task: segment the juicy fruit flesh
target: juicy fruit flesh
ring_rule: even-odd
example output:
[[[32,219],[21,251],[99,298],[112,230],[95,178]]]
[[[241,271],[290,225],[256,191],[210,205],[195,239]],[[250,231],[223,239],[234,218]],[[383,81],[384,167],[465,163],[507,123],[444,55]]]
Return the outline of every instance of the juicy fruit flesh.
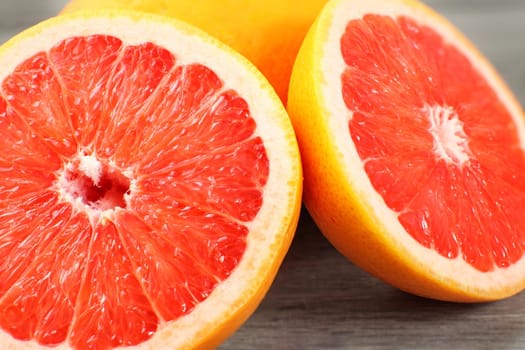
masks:
[[[117,38],[102,35],[66,39],[47,51],[39,53],[23,62],[2,83],[0,97],[0,254],[0,326],[16,338],[51,345],[67,342],[76,349],[103,349],[140,343],[150,338],[161,324],[188,313],[209,295],[220,282],[228,277],[243,256],[248,230],[247,225],[258,213],[269,171],[269,163],[262,140],[254,134],[256,126],[245,100],[227,87],[213,71],[199,64],[177,65],[173,54],[154,44],[127,45]]]
[[[371,183],[391,209],[397,213],[399,222],[416,241],[450,259],[461,258],[480,271],[485,272],[510,266],[522,257],[525,247],[525,218],[522,213],[525,200],[525,155],[512,117],[487,82],[456,47],[447,43],[432,29],[406,17],[395,18],[378,15],[366,15],[362,19],[350,21],[340,42],[342,55],[347,66],[342,76],[344,102],[352,114],[348,124],[350,133]]]

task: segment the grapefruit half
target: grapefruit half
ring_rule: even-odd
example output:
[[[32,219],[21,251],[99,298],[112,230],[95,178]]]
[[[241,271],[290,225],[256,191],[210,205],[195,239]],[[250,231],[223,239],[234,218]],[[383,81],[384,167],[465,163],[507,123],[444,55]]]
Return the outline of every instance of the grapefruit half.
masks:
[[[57,17],[44,22],[13,38],[0,49],[0,300],[0,343],[3,349],[110,349],[123,346],[141,349],[213,348],[234,331],[253,311],[267,291],[290,244],[298,220],[302,186],[301,167],[295,135],[285,110],[271,86],[247,60],[197,29],[164,17],[124,11],[104,11]]]
[[[525,157],[525,126],[522,108],[492,66],[452,24],[423,4],[410,0],[383,1],[332,0],[328,3],[307,35],[294,66],[289,93],[288,109],[299,140],[305,174],[304,201],[320,229],[339,250],[356,264],[394,286],[422,296],[451,301],[483,301],[504,298],[521,291],[525,286]]]

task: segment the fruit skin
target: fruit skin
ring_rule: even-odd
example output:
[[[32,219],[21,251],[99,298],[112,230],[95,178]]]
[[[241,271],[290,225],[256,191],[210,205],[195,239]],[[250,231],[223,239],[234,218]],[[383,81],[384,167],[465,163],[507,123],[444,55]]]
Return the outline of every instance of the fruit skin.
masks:
[[[270,82],[283,102],[286,103],[289,80],[293,64],[301,43],[308,29],[327,0],[269,0],[265,1],[251,0],[162,0],[71,0],[61,12],[67,13],[79,10],[105,8],[118,8],[142,11],[174,17],[195,25],[232,47],[246,57],[257,66]]]
[[[172,26],[181,32],[190,36],[194,36],[210,45],[215,46],[233,57],[239,65],[244,66],[243,71],[253,72],[253,79],[257,81],[264,96],[254,96],[266,101],[270,100],[272,105],[272,115],[267,117],[273,119],[286,146],[271,158],[275,159],[280,157],[287,158],[283,163],[288,165],[287,174],[272,175],[279,183],[285,178],[284,192],[275,193],[277,198],[286,199],[286,214],[278,215],[282,220],[275,221],[274,209],[281,206],[274,203],[265,204],[267,214],[263,214],[267,220],[258,225],[256,231],[249,233],[256,237],[250,243],[255,246],[266,233],[264,229],[269,227],[274,230],[269,250],[259,252],[265,255],[261,263],[254,266],[253,259],[243,259],[231,276],[218,286],[208,299],[196,306],[195,310],[158,330],[152,339],[136,347],[143,349],[170,350],[175,349],[215,349],[233,333],[251,316],[267,293],[292,242],[298,223],[301,209],[302,189],[302,166],[294,132],[282,103],[265,78],[250,62],[229,47],[195,27],[173,18],[151,14],[147,14],[131,10],[100,9],[58,16],[44,21],[22,32],[0,46],[0,61],[5,63],[4,56],[15,57],[19,60],[26,58],[26,50],[34,51],[34,37],[46,31],[52,35],[66,35],[60,25],[66,22],[66,27],[77,21],[104,19],[109,20],[137,22],[146,21],[161,26]],[[239,295],[237,293],[235,301],[222,316],[220,322],[211,322],[207,312],[202,310],[203,304],[224,295],[233,294],[223,285],[230,282],[237,270],[242,268],[252,284]],[[40,345],[14,339],[0,329],[0,344],[8,350],[23,349],[42,349]],[[0,82],[13,66],[13,62],[9,62],[9,69],[4,66],[0,70]],[[82,28],[80,23],[79,31],[84,35],[94,34]],[[260,135],[271,143],[275,135]],[[200,322],[206,323],[208,327],[195,327]],[[181,337],[184,345],[176,346],[172,342],[181,343]],[[37,46],[49,44],[49,38],[46,44],[38,41]],[[17,342],[4,344],[3,339]],[[103,28],[95,33],[107,33]],[[221,300],[213,300],[222,307]],[[70,348],[66,344],[64,349]],[[188,333],[191,338],[188,342]]]
[[[355,178],[349,178],[346,170],[364,172],[363,164],[348,164],[344,155],[346,151],[334,141],[333,127],[330,123],[327,105],[331,102],[323,97],[322,87],[325,82],[320,66],[320,61],[329,32],[332,14],[340,3],[347,0],[334,0],[327,4],[308,32],[297,57],[291,77],[287,108],[297,135],[303,163],[304,181],[303,202],[317,225],[325,236],[339,252],[358,266],[382,280],[402,290],[419,296],[446,301],[459,302],[480,302],[498,300],[516,294],[525,288],[525,278],[511,285],[501,286],[496,283],[482,288],[466,283],[459,283],[442,275],[438,276],[429,268],[424,259],[417,261],[417,257],[393,238],[384,219],[370,204],[368,199],[369,193],[361,190],[361,183],[356,183]],[[429,16],[436,17],[431,9],[414,0],[398,0],[400,2],[425,13]],[[515,107],[520,105],[492,69],[499,89],[507,95]],[[470,47],[481,62],[488,63],[468,41],[461,39],[466,47]],[[462,38],[462,35],[447,22],[439,18],[434,18],[442,24]]]

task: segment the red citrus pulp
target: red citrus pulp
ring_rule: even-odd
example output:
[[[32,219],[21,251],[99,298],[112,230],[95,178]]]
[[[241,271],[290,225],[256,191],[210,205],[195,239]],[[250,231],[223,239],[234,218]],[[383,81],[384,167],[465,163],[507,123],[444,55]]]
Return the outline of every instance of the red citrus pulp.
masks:
[[[300,165],[293,132],[284,110],[272,88],[252,66],[229,49],[200,32],[169,19],[132,13],[105,12],[52,19],[12,40],[0,52],[0,195],[0,311],[1,341],[8,349],[60,345],[77,349],[104,349],[134,345],[157,349],[216,345],[244,321],[263,297],[291,241],[300,206]]]

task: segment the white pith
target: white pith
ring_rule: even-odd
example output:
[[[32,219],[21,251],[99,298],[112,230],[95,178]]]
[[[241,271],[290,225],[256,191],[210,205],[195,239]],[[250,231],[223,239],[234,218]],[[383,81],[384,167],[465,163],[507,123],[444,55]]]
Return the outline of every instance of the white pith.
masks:
[[[413,265],[428,271],[428,275],[440,280],[454,280],[452,284],[484,289],[491,285],[496,289],[510,280],[517,281],[525,269],[525,258],[507,268],[496,268],[493,272],[482,273],[467,263],[460,257],[453,259],[445,258],[434,250],[425,248],[413,239],[398,221],[398,213],[388,207],[381,196],[373,187],[364,169],[364,165],[349,134],[348,123],[353,116],[344,103],[341,92],[343,88],[341,76],[346,66],[340,51],[340,40],[349,21],[362,18],[366,13],[381,14],[394,17],[405,15],[424,25],[428,25],[441,34],[447,42],[458,47],[469,58],[471,62],[487,79],[510,112],[517,127],[522,146],[525,150],[525,127],[521,109],[491,67],[480,55],[472,50],[470,46],[456,30],[440,18],[435,16],[429,16],[427,11],[414,2],[374,0],[365,1],[353,0],[340,0],[329,3],[329,9],[325,7],[324,16],[319,20],[329,28],[318,41],[325,43],[318,48],[322,55],[317,63],[322,74],[321,100],[323,109],[329,114],[326,119],[329,133],[338,147],[335,153],[339,156],[350,186],[357,191],[357,198],[361,198],[371,217],[370,221],[382,227],[382,234],[389,233],[385,240],[391,242],[398,250],[399,255],[413,261]],[[433,134],[436,145],[436,156],[460,163],[468,160],[469,154],[468,143],[464,136],[461,122],[454,117],[454,111],[446,111],[447,106],[429,106],[435,110],[429,114],[434,121]],[[363,171],[355,171],[360,163]]]
[[[434,140],[434,152],[438,158],[442,159],[450,164],[463,165],[471,158],[471,152],[468,145],[468,138],[463,128],[463,124],[452,107],[447,107],[438,105],[432,106],[425,105],[422,112],[430,119],[430,127],[429,131]]]
[[[276,257],[290,237],[286,235],[289,226],[293,226],[290,209],[297,200],[297,187],[300,164],[292,129],[285,111],[275,94],[254,68],[213,40],[195,33],[183,25],[175,25],[170,21],[151,20],[152,16],[143,17],[113,15],[109,17],[99,16],[72,16],[70,20],[55,21],[53,25],[48,24],[32,29],[14,44],[10,41],[0,51],[0,82],[13,71],[18,64],[38,52],[47,51],[58,42],[69,37],[96,34],[112,35],[121,39],[127,45],[152,42],[173,52],[177,59],[176,64],[200,63],[211,68],[224,82],[225,86],[235,90],[248,102],[251,115],[257,123],[256,135],[262,138],[270,164],[270,173],[264,191],[265,200],[256,218],[251,222],[245,224],[250,231],[244,256],[229,278],[220,283],[207,299],[198,305],[191,313],[174,321],[160,324],[158,330],[150,340],[130,348],[151,350],[176,349],[191,346],[191,341],[199,338],[217,328],[231,315],[235,314],[253,294],[258,293],[258,288],[268,276]],[[0,329],[0,343],[5,350],[43,349],[34,341],[18,341]],[[99,161],[86,156],[81,162],[83,169],[95,181],[100,174]],[[53,348],[59,350],[71,349],[66,342]]]
[[[81,154],[79,158],[80,159],[79,170],[81,171],[92,180],[95,185],[99,184],[102,173],[102,165],[98,159],[93,155],[85,155]]]
[[[56,174],[57,178],[55,185],[55,189],[59,195],[59,199],[64,202],[70,203],[74,210],[84,212],[88,217],[93,228],[102,219],[112,220],[116,208],[100,208],[100,206],[94,206],[84,202],[82,198],[75,194],[81,191],[80,185],[67,179],[66,173],[69,171],[77,172],[84,175],[92,180],[94,185],[98,185],[103,175],[103,168],[102,164],[94,154],[86,154],[81,150],[73,157],[73,161],[68,163]],[[130,193],[124,195],[124,200],[129,204],[130,197],[133,195],[136,181],[132,177],[132,171],[128,169],[121,170],[117,169],[130,180]],[[110,164],[111,167],[115,168],[114,164]]]

